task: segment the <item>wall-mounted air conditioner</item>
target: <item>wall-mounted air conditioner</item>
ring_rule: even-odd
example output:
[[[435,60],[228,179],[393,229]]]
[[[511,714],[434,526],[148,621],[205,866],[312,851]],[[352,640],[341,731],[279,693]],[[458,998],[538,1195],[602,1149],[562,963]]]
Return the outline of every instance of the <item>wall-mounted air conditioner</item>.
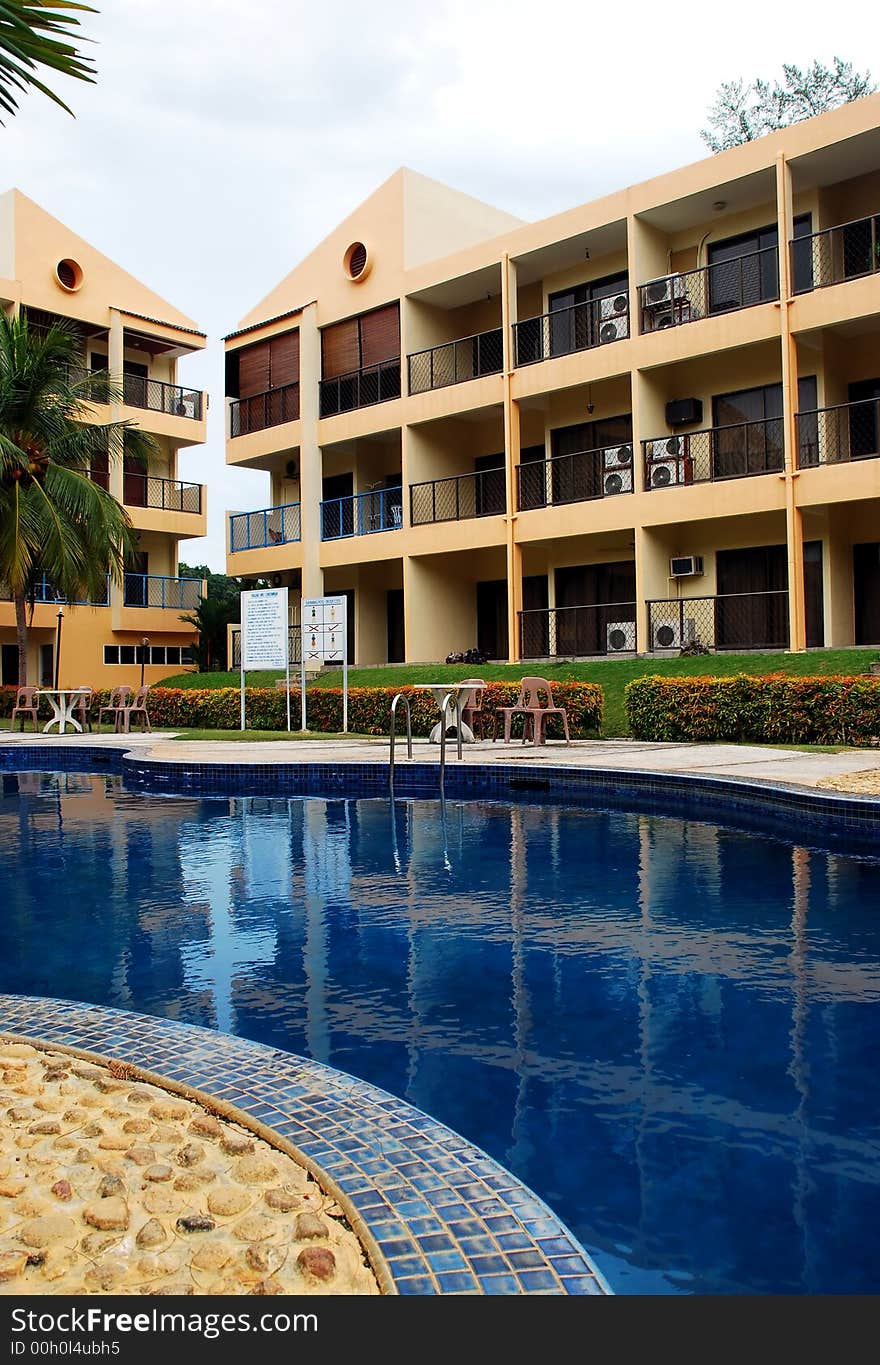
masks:
[[[629,337],[628,298],[626,294],[619,294],[613,296],[605,297],[600,300],[599,321],[599,341],[605,343]]]
[[[681,649],[683,645],[693,643],[697,635],[695,618],[685,618],[683,623],[679,620],[664,622],[655,625],[652,630],[652,650],[668,650]]]
[[[686,298],[687,292],[685,279],[678,273],[648,281],[643,287],[642,297],[644,307],[649,308],[667,306],[676,300]]]
[[[623,652],[634,652],[636,648],[636,622],[625,621],[608,623],[606,629],[606,645],[608,653]]]
[[[670,578],[678,578],[703,575],[703,556],[692,556],[676,556],[670,559]]]
[[[685,463],[687,451],[687,438],[676,436],[670,436],[653,440],[647,443],[647,483],[649,488],[658,488],[688,482],[688,469]]]
[[[633,488],[632,477],[632,447],[626,444],[618,447],[608,447],[603,452],[603,490],[605,495],[612,495],[625,492],[631,492]]]

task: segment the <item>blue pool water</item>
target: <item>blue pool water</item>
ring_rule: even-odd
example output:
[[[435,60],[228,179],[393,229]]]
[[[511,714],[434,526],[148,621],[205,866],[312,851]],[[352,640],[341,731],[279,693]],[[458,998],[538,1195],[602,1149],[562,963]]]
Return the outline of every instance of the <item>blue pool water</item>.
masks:
[[[72,998],[187,1020],[309,1055],[398,1093],[479,1144],[542,1195],[580,1238],[617,1292],[877,1292],[880,1284],[880,863],[689,820],[573,807],[471,801],[462,804],[378,799],[157,798],[128,793],[115,775],[5,773],[0,801],[0,990]]]

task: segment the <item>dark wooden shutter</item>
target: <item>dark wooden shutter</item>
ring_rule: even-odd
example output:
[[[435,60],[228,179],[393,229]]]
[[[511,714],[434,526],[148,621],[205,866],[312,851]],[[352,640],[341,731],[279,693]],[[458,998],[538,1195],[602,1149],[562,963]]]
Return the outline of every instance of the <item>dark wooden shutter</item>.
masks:
[[[270,387],[274,389],[299,382],[299,363],[300,337],[298,329],[270,339]]]
[[[395,303],[361,316],[360,325],[362,366],[365,367],[400,358],[399,304]]]
[[[245,398],[266,392],[270,385],[270,344],[264,341],[242,348],[240,352],[239,373],[239,393],[241,398]]]
[[[326,379],[345,374],[360,368],[360,358],[358,320],[354,318],[333,325],[323,329],[321,334],[322,350],[322,377]]]

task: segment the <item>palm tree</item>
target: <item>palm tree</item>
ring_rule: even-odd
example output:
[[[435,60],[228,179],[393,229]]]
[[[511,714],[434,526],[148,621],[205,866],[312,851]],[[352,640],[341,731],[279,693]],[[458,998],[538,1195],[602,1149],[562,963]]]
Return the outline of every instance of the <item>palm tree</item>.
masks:
[[[20,686],[27,682],[27,635],[33,615],[37,574],[46,574],[60,599],[103,601],[108,577],[121,583],[127,559],[135,547],[129,515],[115,498],[90,477],[93,460],[109,460],[111,468],[125,454],[145,464],[156,449],[153,440],[128,422],[88,422],[89,403],[119,401],[122,393],[107,371],[87,373],[81,369],[80,339],[75,325],[61,321],[37,329],[24,316],[12,317],[0,316],[0,580],[4,581],[15,605]]]
[[[71,30],[79,27],[79,19],[62,11],[97,12],[90,6],[70,0],[0,0],[0,112],[13,115],[17,112],[18,93],[36,88],[66,111],[72,113],[66,104],[36,76],[38,67],[46,67],[82,81],[94,83],[94,65],[67,40],[73,36]]]

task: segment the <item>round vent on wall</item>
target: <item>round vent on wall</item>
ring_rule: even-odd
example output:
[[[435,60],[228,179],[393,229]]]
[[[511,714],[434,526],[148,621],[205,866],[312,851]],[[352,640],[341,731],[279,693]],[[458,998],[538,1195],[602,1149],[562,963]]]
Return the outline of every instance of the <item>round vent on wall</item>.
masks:
[[[366,246],[361,242],[354,242],[348,248],[344,257],[344,269],[350,280],[355,281],[360,281],[368,274],[371,264]]]
[[[75,292],[81,288],[83,281],[83,271],[79,264],[71,258],[65,258],[58,262],[55,268],[55,277],[58,284],[65,290],[69,292]]]

